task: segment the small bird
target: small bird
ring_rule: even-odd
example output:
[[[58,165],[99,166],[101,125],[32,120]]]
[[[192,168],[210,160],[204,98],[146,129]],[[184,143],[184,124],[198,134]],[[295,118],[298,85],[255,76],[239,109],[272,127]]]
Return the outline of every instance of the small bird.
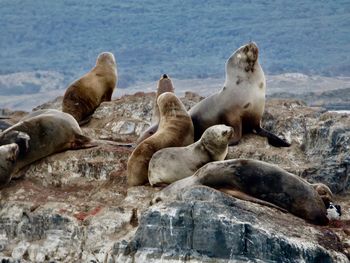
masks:
[[[327,216],[329,220],[339,220],[341,216],[342,212],[341,214],[341,209],[340,205],[332,204],[334,203],[330,202],[329,207],[327,209]]]

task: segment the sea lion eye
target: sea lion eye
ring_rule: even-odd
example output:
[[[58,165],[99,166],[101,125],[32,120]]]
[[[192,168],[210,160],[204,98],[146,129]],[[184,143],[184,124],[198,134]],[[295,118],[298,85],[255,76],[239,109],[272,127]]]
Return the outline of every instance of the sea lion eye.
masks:
[[[247,47],[246,45],[243,51],[246,53],[249,51],[248,45]]]
[[[224,136],[226,136],[228,132],[227,131],[223,131],[222,134]]]

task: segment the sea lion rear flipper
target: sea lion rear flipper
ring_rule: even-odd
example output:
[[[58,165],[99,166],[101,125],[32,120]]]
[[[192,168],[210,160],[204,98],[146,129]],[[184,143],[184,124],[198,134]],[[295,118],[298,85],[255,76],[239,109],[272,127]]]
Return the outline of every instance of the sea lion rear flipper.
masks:
[[[94,140],[90,139],[90,138],[80,134],[76,134],[73,142],[71,142],[70,149],[81,149],[90,148],[98,146],[97,142]]]
[[[248,201],[262,205],[274,208],[279,210],[283,212],[284,213],[288,213],[288,211],[276,205],[266,201],[258,199],[247,194],[243,192],[236,190],[225,188],[220,188],[218,190],[236,198],[243,200]]]
[[[128,143],[118,142],[107,140],[93,140],[93,144],[94,143],[97,145],[109,145],[121,147],[134,148],[135,148],[135,144],[133,143]]]
[[[277,147],[290,147],[291,145],[290,143],[285,140],[280,138],[276,135],[270,132],[265,129],[260,127],[260,128],[256,130],[256,133],[261,136],[267,138],[270,145]]]

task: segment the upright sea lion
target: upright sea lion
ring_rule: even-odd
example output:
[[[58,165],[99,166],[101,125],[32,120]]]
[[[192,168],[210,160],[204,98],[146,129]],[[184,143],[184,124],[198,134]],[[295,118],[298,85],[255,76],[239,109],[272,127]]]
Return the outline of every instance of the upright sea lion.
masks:
[[[193,143],[193,126],[192,121],[181,101],[171,92],[166,92],[159,96],[157,102],[159,107],[160,115],[159,129],[155,134],[145,140],[135,148],[128,160],[127,169],[128,182],[129,186],[135,186],[144,184],[148,182],[148,170],[149,162],[153,154],[159,150],[168,147],[186,146]]]
[[[55,153],[70,149],[80,149],[95,146],[91,139],[83,135],[79,126],[75,119],[69,114],[54,110],[49,110],[45,113],[45,109],[41,114],[33,116],[34,117],[25,118],[16,124],[7,129],[0,134],[0,145],[8,142],[16,138],[15,134],[18,132],[26,133],[29,137],[28,148],[25,152],[21,151],[21,148],[25,149],[25,147],[20,147],[20,151],[13,173],[16,173],[25,166],[32,163],[37,160]]]
[[[69,85],[64,95],[62,105],[62,111],[70,114],[77,120],[80,125],[84,124],[89,121],[91,116],[100,104],[105,101],[111,101],[112,94],[117,82],[117,71],[115,59],[112,53],[108,52],[103,52],[98,56],[95,67],[89,72]]]
[[[234,134],[230,141],[230,145],[238,143],[244,133],[248,133],[253,132],[268,138],[269,143],[274,146],[281,147],[289,147],[289,143],[261,127],[261,119],[264,111],[266,82],[264,73],[258,61],[258,47],[252,42],[241,47],[234,52],[226,62],[226,79],[223,87],[220,92],[214,94],[206,98],[198,103],[190,109],[189,113],[192,119],[195,131],[195,141],[198,140],[205,130],[209,127],[218,124],[223,124],[233,127]],[[141,135],[139,141],[141,141],[154,133],[157,129],[155,124]]]
[[[197,170],[208,162],[225,160],[228,150],[228,142],[232,135],[233,129],[225,125],[215,125],[208,128],[203,134],[200,140],[186,147],[171,147],[160,150],[153,155],[149,164],[149,169],[148,178],[151,185],[166,183],[166,185],[186,177],[193,175]]]
[[[0,186],[7,184],[10,180],[11,176],[12,171],[13,172],[15,165],[19,152],[19,146],[15,143],[11,143],[13,144],[9,144],[0,146]]]
[[[157,91],[153,109],[153,112],[151,122],[153,124],[158,124],[159,122],[160,117],[159,108],[157,102],[158,97],[162,94],[166,92],[170,92],[174,93],[174,90],[173,85],[171,80],[168,76],[167,74],[163,74],[161,78],[158,82]]]
[[[311,184],[295,175],[288,172],[274,165],[266,163],[261,161],[245,159],[234,159],[209,163],[202,167],[193,175],[173,183],[158,193],[154,201],[175,197],[182,192],[184,188],[196,185],[203,185],[221,189],[224,188],[228,189],[227,193],[239,198],[245,199],[244,195],[248,195],[253,197],[273,204],[286,210],[295,215],[317,224],[323,225],[328,223],[326,206],[318,193]],[[234,190],[231,194],[230,190]],[[243,195],[238,194],[243,192]]]

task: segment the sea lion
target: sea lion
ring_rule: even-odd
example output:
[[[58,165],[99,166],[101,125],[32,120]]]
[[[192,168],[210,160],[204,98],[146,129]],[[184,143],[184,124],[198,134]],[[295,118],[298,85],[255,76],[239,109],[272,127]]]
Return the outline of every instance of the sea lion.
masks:
[[[164,183],[169,184],[173,182],[192,175],[202,166],[209,162],[225,160],[228,150],[228,142],[232,135],[233,129],[225,125],[215,125],[208,128],[203,134],[200,140],[186,147],[171,147],[160,150],[153,155],[149,164],[149,169],[148,178],[151,185],[161,184]]]
[[[264,73],[258,61],[258,48],[254,41],[237,49],[229,58],[226,63],[226,79],[223,88],[218,92],[206,98],[195,105],[190,109],[189,113],[192,119],[195,131],[195,141],[198,140],[205,130],[209,127],[218,124],[223,124],[233,127],[234,133],[230,141],[230,145],[237,144],[241,138],[243,134],[253,132],[261,136],[267,137],[270,144],[279,147],[290,147],[289,143],[261,127],[261,121],[265,105],[265,98],[266,82]],[[150,136],[157,130],[157,126],[153,125],[140,136],[139,142]]]
[[[160,117],[158,103],[157,105],[157,100],[160,95],[166,92],[170,92],[174,93],[174,90],[173,85],[171,80],[168,76],[167,74],[163,74],[159,81],[158,80],[157,91],[156,96],[154,104],[152,117],[151,122],[153,124],[158,124],[159,122]]]
[[[0,146],[0,186],[7,184],[10,180],[11,176],[12,171],[13,172],[15,165],[19,152],[19,147],[16,143],[13,143],[9,144]]]
[[[80,125],[87,123],[98,106],[105,101],[110,101],[117,82],[117,69],[115,59],[113,54],[109,52],[104,52],[98,55],[95,67],[89,72],[69,85],[64,95],[62,105],[62,111],[70,114],[77,120]]]
[[[148,170],[149,162],[153,154],[159,150],[168,147],[186,146],[193,143],[193,124],[183,104],[176,96],[176,95],[170,92],[165,92],[159,96],[157,103],[159,107],[160,115],[159,129],[156,133],[137,146],[130,156],[127,165],[128,186],[135,186],[145,184],[148,182]]]
[[[70,149],[78,149],[96,146],[91,139],[83,135],[77,121],[69,114],[61,112],[57,110],[48,110],[46,113],[44,109],[42,113],[33,117],[25,118],[16,124],[7,129],[0,134],[0,145],[15,140],[16,136],[13,135],[17,132],[21,132],[26,134],[30,137],[28,144],[27,150],[21,150],[21,148],[26,149],[20,146],[20,152],[14,169],[13,174],[17,173],[21,169],[37,160],[55,153]]]
[[[182,192],[184,188],[196,185],[203,185],[221,189],[224,188],[235,190],[233,193],[227,192],[231,195],[241,199],[246,199],[238,193],[241,193],[271,203],[286,210],[295,215],[305,219],[315,224],[324,225],[328,223],[326,206],[320,196],[311,184],[295,175],[288,172],[274,165],[260,161],[247,159],[231,159],[233,160],[220,161],[209,163],[198,170],[194,175],[175,182],[165,188],[159,193],[155,197],[153,202],[169,198],[175,198],[177,194]]]

